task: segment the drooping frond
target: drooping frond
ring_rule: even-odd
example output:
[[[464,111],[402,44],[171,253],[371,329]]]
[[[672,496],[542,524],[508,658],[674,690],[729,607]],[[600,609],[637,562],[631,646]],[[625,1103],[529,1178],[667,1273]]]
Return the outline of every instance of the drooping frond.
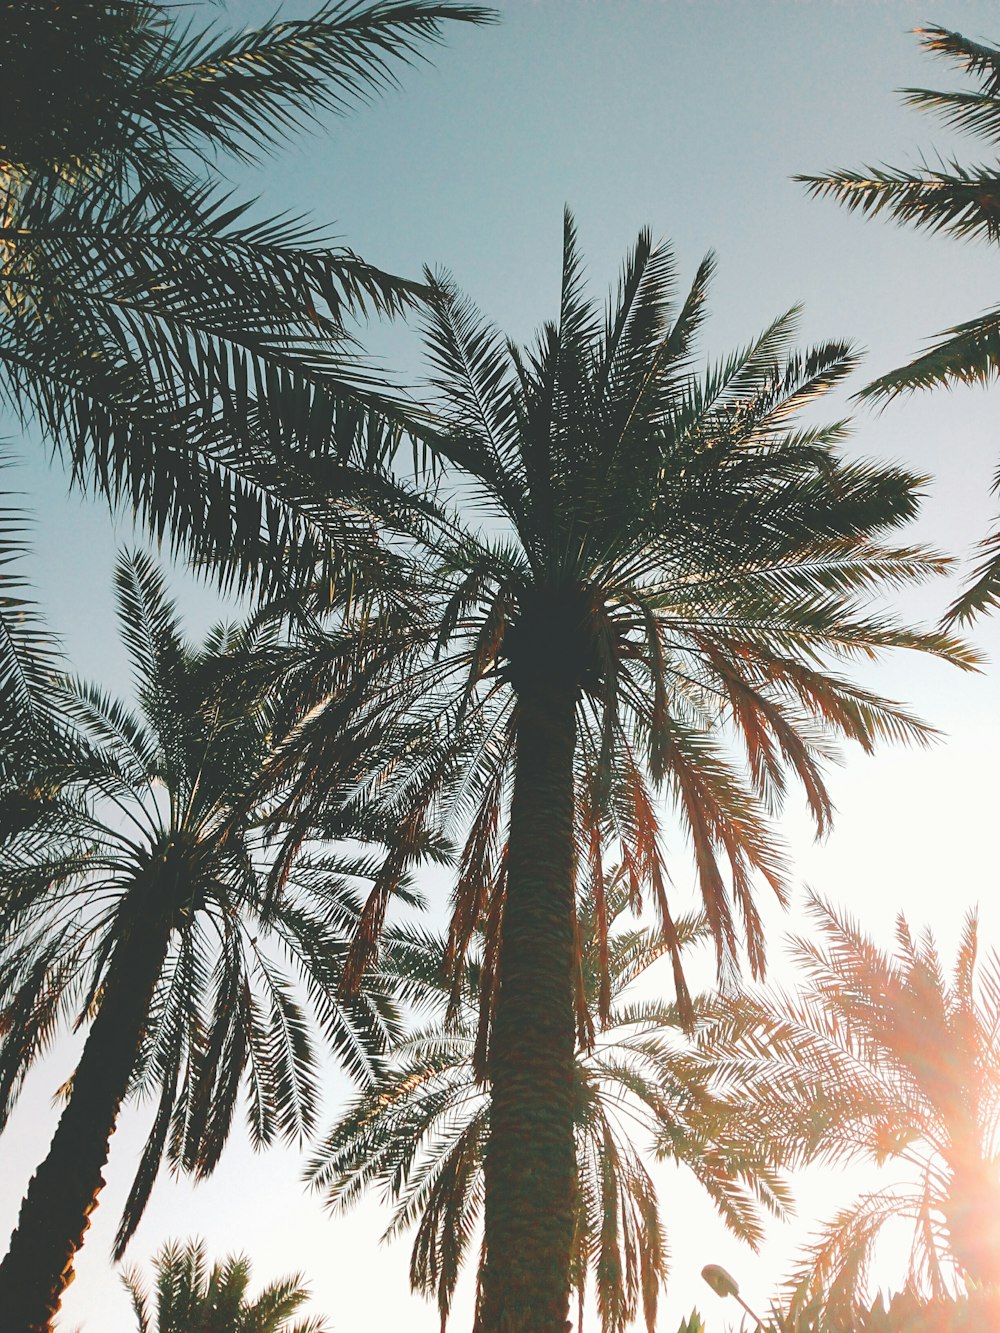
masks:
[[[263,28],[223,35],[213,31],[184,34],[176,46],[164,46],[161,61],[147,68],[134,96],[134,111],[151,125],[166,124],[169,133],[185,146],[204,153],[209,144],[246,158],[254,157],[296,129],[310,126],[320,111],[341,114],[398,84],[394,67],[427,58],[427,47],[443,41],[447,22],[489,23],[496,20],[495,12],[485,7],[440,0],[383,0],[375,4],[356,0],[335,0],[307,19],[275,21]]]

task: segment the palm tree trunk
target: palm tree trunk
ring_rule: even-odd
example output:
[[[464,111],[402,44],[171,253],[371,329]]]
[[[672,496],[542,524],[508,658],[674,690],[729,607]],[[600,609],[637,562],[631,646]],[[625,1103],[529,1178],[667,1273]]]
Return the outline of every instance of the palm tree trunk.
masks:
[[[568,1323],[576,1182],[575,1119],[575,1022],[573,1002],[575,863],[573,758],[576,738],[575,688],[538,689],[519,696],[515,776],[508,850],[508,880],[499,959],[499,985],[490,1055],[491,1131],[485,1155],[485,1256],[476,1333],[565,1333]]]
[[[5,1333],[48,1333],[66,1288],[74,1278],[73,1265],[105,1181],[102,1174],[121,1103],[127,1090],[148,1017],[151,1000],[168,950],[171,925],[162,913],[139,913],[114,950],[101,1002],[74,1075],[70,1098],[61,1116],[47,1156],[30,1182],[6,1256],[0,1266],[0,1325]]]

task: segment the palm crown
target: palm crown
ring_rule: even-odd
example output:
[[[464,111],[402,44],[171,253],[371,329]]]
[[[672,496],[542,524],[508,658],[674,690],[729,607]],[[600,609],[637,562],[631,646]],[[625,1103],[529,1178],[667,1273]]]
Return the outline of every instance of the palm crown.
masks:
[[[481,1033],[490,1038],[491,1136],[485,1159],[486,1256],[478,1330],[563,1330],[574,1223],[573,1127],[577,884],[590,884],[602,936],[604,861],[620,858],[632,898],[651,892],[673,958],[680,1000],[686,1000],[661,844],[659,793],[667,797],[693,847],[709,924],[723,969],[737,965],[741,930],[755,973],[765,961],[754,886],[758,875],[783,895],[785,867],[769,818],[793,776],[801,782],[820,831],[831,816],[821,768],[832,738],[925,740],[929,732],[911,714],[859,685],[834,664],[906,646],[970,664],[967,650],[941,633],[916,631],[871,606],[879,595],[942,570],[944,561],[924,548],[888,546],[881,540],[915,513],[919,480],[901,468],[849,461],[838,450],[846,426],[800,426],[795,416],[853,369],[855,357],[844,343],[791,354],[794,314],[781,317],[747,348],[700,376],[693,362],[713,262],[706,260],[680,301],[672,252],[641,234],[605,315],[585,295],[572,218],[566,217],[560,313],[526,352],[507,343],[446,280],[436,282],[427,329],[440,427],[434,446],[467,507],[429,535],[426,604],[382,690],[385,705],[427,724],[439,759],[422,752],[391,790],[403,842],[415,838],[427,813],[449,803],[464,837],[448,953],[456,972],[477,928],[486,923]],[[321,810],[330,737],[340,733],[337,709],[325,728],[321,699],[301,740],[295,800]],[[387,875],[369,898],[353,968],[372,946],[394,885]]]
[[[23,535],[29,520],[22,510],[8,503],[0,504],[0,792],[13,786],[25,776],[51,728],[49,711],[51,682],[58,665],[58,648],[29,592],[28,586],[17,565],[28,554]],[[0,811],[0,839],[8,818]],[[8,494],[0,492],[0,497],[6,503]]]
[[[122,1275],[136,1317],[138,1333],[324,1333],[331,1326],[317,1316],[291,1320],[309,1297],[299,1274],[270,1283],[255,1299],[248,1296],[252,1268],[246,1256],[230,1256],[209,1268],[203,1242],[194,1241],[183,1244],[169,1242],[154,1256],[155,1284],[155,1306],[151,1302],[140,1273],[133,1269]]]
[[[924,548],[884,546],[878,540],[914,515],[920,479],[901,468],[847,460],[838,452],[846,424],[799,427],[794,418],[857,366],[849,346],[832,342],[803,355],[789,353],[796,312],[779,317],[757,340],[699,378],[693,360],[714,261],[704,260],[686,297],[678,303],[674,255],[643,232],[622,273],[616,301],[603,318],[585,296],[572,219],[567,217],[560,314],[526,354],[503,341],[448,284],[439,285],[428,333],[445,433],[438,445],[489,514],[482,527],[442,535],[433,553],[449,596],[439,624],[437,679],[463,678],[462,707],[480,698],[503,709],[499,723],[516,726],[516,708],[539,682],[552,681],[578,691],[579,761],[592,816],[621,837],[630,884],[652,880],[666,929],[671,918],[653,841],[658,822],[649,787],[667,792],[692,842],[708,918],[722,959],[736,954],[735,903],[755,972],[763,959],[751,881],[755,871],[781,891],[782,855],[764,825],[792,774],[801,782],[820,833],[828,828],[831,810],[820,773],[830,733],[850,737],[869,749],[882,739],[926,740],[930,732],[910,714],[823,665],[903,647],[935,651],[967,664],[972,659],[952,639],[909,628],[870,608],[877,593],[939,573],[945,562]],[[732,722],[747,755],[749,784],[727,752],[723,730]]]
[[[119,1230],[116,1247],[121,1252],[139,1221],[163,1156],[201,1177],[213,1171],[244,1093],[252,1142],[298,1141],[313,1128],[319,1099],[316,1034],[320,1033],[356,1079],[371,1078],[379,1048],[395,1027],[394,1007],[378,979],[350,1004],[337,998],[341,962],[357,917],[357,877],[372,873],[367,859],[329,856],[300,861],[280,903],[264,911],[263,870],[250,792],[269,746],[269,709],[250,687],[240,688],[232,666],[254,652],[255,643],[238,632],[220,628],[197,653],[185,643],[161,578],[146,557],[122,558],[116,576],[122,630],[133,664],[141,712],[137,716],[96,688],[70,681],[62,687],[61,711],[77,728],[76,744],[42,753],[30,778],[40,793],[35,820],[22,820],[0,847],[4,894],[1,906],[0,1001],[5,1038],[0,1059],[0,1117],[5,1118],[25,1075],[60,1027],[89,1023],[90,1031],[49,1156],[32,1183],[0,1279],[7,1310],[22,1311],[32,1276],[55,1284],[55,1304],[65,1276],[54,1279],[82,1241],[121,1101],[126,1096],[155,1096],[157,1111]]]

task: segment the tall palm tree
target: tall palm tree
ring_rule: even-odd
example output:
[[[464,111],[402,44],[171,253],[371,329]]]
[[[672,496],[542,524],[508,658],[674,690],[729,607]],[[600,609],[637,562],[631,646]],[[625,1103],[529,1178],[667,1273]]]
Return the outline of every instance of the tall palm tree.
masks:
[[[203,1241],[190,1241],[184,1244],[168,1243],[152,1258],[155,1272],[155,1312],[139,1272],[133,1268],[122,1277],[137,1319],[137,1333],[327,1333],[331,1326],[318,1316],[290,1321],[310,1296],[299,1274],[277,1280],[266,1287],[256,1299],[247,1298],[252,1269],[246,1256],[231,1256],[209,1268]]]
[[[468,508],[430,538],[428,601],[384,698],[386,710],[403,706],[406,688],[441,748],[438,769],[425,756],[395,788],[401,845],[420,827],[420,810],[448,800],[469,834],[461,860],[448,953],[456,969],[477,927],[486,922],[484,1017],[492,1095],[490,1140],[485,1157],[485,1255],[478,1333],[563,1333],[568,1307],[575,1221],[576,888],[589,884],[603,926],[602,864],[621,858],[633,895],[651,891],[685,997],[662,852],[657,794],[666,795],[690,840],[720,967],[730,970],[740,957],[738,915],[753,972],[765,962],[754,877],[784,896],[784,857],[768,818],[792,776],[802,783],[819,830],[832,814],[821,771],[831,737],[851,737],[870,750],[881,740],[927,740],[928,728],[831,665],[905,646],[970,664],[968,653],[941,633],[916,631],[871,608],[874,596],[939,572],[943,561],[923,548],[884,546],[878,539],[914,515],[920,480],[900,468],[848,461],[838,451],[846,426],[798,426],[795,415],[854,368],[856,358],[844,343],[791,355],[795,312],[779,318],[749,346],[701,376],[692,367],[713,260],[706,259],[679,305],[673,254],[642,232],[605,316],[585,296],[572,219],[566,218],[560,315],[526,352],[510,345],[446,282],[437,283],[428,331],[441,427],[435,445]],[[325,758],[321,703],[302,745],[298,797],[322,808]],[[394,887],[384,878],[369,899],[347,981],[355,981]]]
[[[375,508],[391,516],[400,491],[372,475],[375,462],[392,453],[409,418],[360,360],[344,320],[358,312],[394,313],[414,302],[419,286],[384,274],[299,221],[262,218],[219,186],[218,153],[250,161],[324,110],[342,112],[394,83],[396,69],[439,41],[449,20],[485,22],[488,11],[444,0],[335,0],[310,17],[234,34],[192,25],[172,4],[144,0],[101,0],[81,6],[20,0],[0,6],[0,83],[5,88],[0,140],[0,403],[37,422],[69,464],[73,481],[128,507],[155,533],[194,556],[224,562],[228,577],[246,585],[287,580],[318,562],[357,562],[374,535],[357,514]],[[322,481],[324,503],[311,499]]]
[[[373,872],[363,858],[314,857],[290,877],[281,902],[264,911],[263,866],[252,828],[258,812],[245,800],[270,745],[267,703],[222,670],[228,661],[253,651],[254,643],[225,628],[214,632],[199,652],[185,642],[161,578],[146,556],[122,557],[115,576],[122,634],[132,662],[140,709],[136,715],[95,687],[69,680],[62,686],[61,710],[77,730],[76,747],[43,752],[31,776],[48,798],[0,844],[0,1127],[26,1074],[60,1027],[87,1027],[87,1036],[48,1155],[31,1180],[0,1275],[0,1303],[6,1327],[27,1333],[50,1328],[103,1183],[102,1172],[120,1108],[126,1097],[154,1097],[157,1111],[119,1229],[115,1253],[120,1255],[142,1214],[163,1156],[200,1178],[215,1169],[243,1096],[253,1145],[300,1140],[313,1129],[319,1099],[315,1037],[319,1032],[355,1079],[371,1078],[378,1049],[394,1029],[394,1008],[379,980],[351,1004],[336,998],[345,941],[357,923],[356,878]]]
[[[582,1328],[585,1289],[593,1281],[603,1331],[621,1333],[642,1311],[649,1333],[655,1328],[658,1290],[669,1274],[666,1235],[653,1184],[635,1140],[640,1135],[649,1147],[662,1136],[665,1156],[692,1170],[735,1233],[755,1245],[761,1234],[752,1195],[781,1215],[788,1198],[766,1160],[756,1155],[754,1133],[728,1112],[725,1126],[716,1117],[710,1069],[687,1050],[677,1005],[630,993],[642,979],[667,950],[658,933],[623,921],[630,895],[619,877],[607,893],[610,1010],[602,1023],[599,1013],[603,975],[600,933],[591,901],[580,902],[581,989],[592,1032],[577,1044],[576,1152],[578,1171],[572,1281],[579,1298],[578,1328]],[[475,1054],[481,972],[478,962],[468,970],[457,1005],[441,966],[444,941],[412,934],[408,963],[422,978],[438,980],[438,1014],[393,1046],[385,1075],[349,1106],[309,1165],[309,1176],[337,1211],[351,1206],[366,1189],[376,1188],[394,1201],[394,1214],[386,1239],[416,1225],[410,1270],[413,1287],[436,1298],[445,1330],[458,1277],[483,1214],[483,1158],[489,1135],[490,1086],[476,1083]],[[694,922],[679,923],[678,934],[685,945],[699,934]]]
[[[954,161],[942,161],[918,171],[867,167],[859,172],[841,170],[821,176],[797,176],[814,196],[831,197],[853,210],[872,216],[883,214],[901,223],[948,234],[964,240],[982,240],[995,245],[1000,239],[1000,174],[996,162],[966,166]],[[974,42],[957,33],[934,25],[916,31],[923,48],[959,67],[969,78],[972,87],[949,91],[914,88],[902,90],[905,103],[938,115],[948,127],[968,133],[994,146],[1000,145],[1000,47]],[[917,358],[870,383],[858,396],[884,402],[906,391],[965,383],[992,384],[1000,371],[1000,310],[1000,306],[942,332]],[[986,608],[1000,604],[1000,530],[991,533],[981,544],[983,558],[966,589],[950,609],[950,616],[967,621]],[[1000,491],[1000,471],[993,488]]]
[[[894,953],[884,951],[851,920],[813,895],[808,907],[819,928],[819,940],[799,939],[793,952],[804,973],[804,985],[792,995],[749,995],[706,1031],[706,1053],[726,1072],[737,1105],[755,1109],[764,1132],[780,1144],[787,1164],[897,1161],[907,1164],[912,1182],[866,1194],[832,1221],[798,1277],[808,1293],[824,1292],[825,1304],[854,1303],[863,1298],[871,1251],[885,1222],[905,1216],[915,1227],[909,1281],[937,1298],[955,1289],[960,1274],[985,1287],[1000,1287],[1000,956],[979,956],[976,914],[967,915],[953,968],[947,976],[930,931],[915,939],[904,917],[898,918]]]

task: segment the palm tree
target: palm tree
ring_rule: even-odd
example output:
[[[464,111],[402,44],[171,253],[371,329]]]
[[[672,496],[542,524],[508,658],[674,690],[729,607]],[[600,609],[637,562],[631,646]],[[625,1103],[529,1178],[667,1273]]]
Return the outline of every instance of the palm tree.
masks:
[[[372,1078],[377,1050],[394,1030],[394,1009],[380,980],[350,1004],[336,998],[345,941],[357,924],[356,877],[374,873],[366,859],[316,855],[290,876],[281,902],[264,911],[263,870],[252,827],[260,812],[245,800],[270,745],[267,704],[231,670],[255,650],[254,640],[222,627],[196,652],[184,641],[163,581],[146,556],[122,557],[116,571],[119,616],[142,710],[137,716],[93,686],[67,680],[62,688],[61,709],[77,730],[76,747],[43,754],[31,776],[48,797],[0,846],[0,1032],[0,1127],[25,1076],[59,1027],[89,1028],[48,1155],[30,1183],[0,1276],[0,1303],[7,1327],[26,1333],[50,1328],[103,1182],[102,1173],[121,1104],[128,1097],[154,1098],[157,1112],[119,1228],[115,1255],[120,1255],[142,1215],[162,1157],[202,1178],[219,1159],[244,1092],[251,1142],[298,1141],[313,1130],[319,1101],[315,1029],[356,1079]]]
[[[903,1216],[914,1224],[914,1238],[909,1282],[941,1298],[956,1287],[959,1273],[984,1286],[1000,1286],[1000,957],[979,958],[976,914],[967,915],[953,968],[947,977],[930,931],[915,939],[904,917],[898,917],[895,952],[885,953],[846,916],[812,895],[808,909],[819,927],[819,940],[798,939],[794,953],[805,974],[805,985],[796,994],[746,996],[707,1033],[706,1052],[727,1075],[734,1099],[743,1110],[751,1106],[792,1167],[817,1160],[837,1165],[861,1161],[883,1164],[896,1159],[910,1167],[913,1186],[892,1186],[864,1195],[832,1221],[798,1277],[807,1293],[823,1292],[825,1305],[862,1301],[871,1251],[885,1222]]]
[[[223,562],[230,581],[271,586],[317,564],[358,563],[374,536],[357,514],[376,508],[390,517],[402,491],[373,475],[376,463],[392,453],[409,418],[360,360],[344,321],[357,312],[397,313],[417,298],[420,286],[384,274],[299,221],[261,218],[220,188],[214,157],[224,152],[249,162],[325,109],[340,113],[396,82],[394,70],[440,39],[448,20],[486,22],[488,11],[444,0],[334,0],[310,19],[279,21],[239,34],[190,27],[171,3],[105,0],[80,6],[25,0],[4,6],[0,35],[0,81],[5,89],[0,148],[0,402],[38,422],[69,465],[74,482],[131,508],[155,534],[197,558]],[[311,499],[322,482],[324,503]]]
[[[448,801],[466,829],[448,951],[455,970],[480,924],[486,933],[483,1017],[492,1095],[490,1140],[485,1156],[485,1255],[478,1333],[563,1333],[568,1307],[575,1221],[576,888],[589,884],[603,930],[602,864],[620,858],[633,896],[652,892],[684,1004],[685,995],[662,855],[656,794],[668,796],[691,844],[720,967],[731,970],[739,958],[738,912],[753,973],[763,968],[764,952],[754,886],[758,874],[783,898],[786,866],[768,819],[792,775],[801,782],[821,831],[832,814],[821,771],[831,736],[849,737],[870,749],[883,739],[924,741],[930,733],[908,713],[856,684],[831,663],[901,647],[930,651],[969,666],[969,654],[940,633],[915,631],[870,608],[874,595],[939,572],[942,559],[921,548],[884,546],[877,540],[914,514],[920,480],[899,468],[844,460],[837,449],[846,425],[798,427],[794,415],[853,369],[853,352],[838,342],[792,356],[794,312],[778,319],[748,347],[699,377],[692,366],[712,265],[707,258],[678,309],[673,253],[642,232],[605,317],[585,296],[572,219],[566,220],[560,314],[526,353],[511,346],[445,281],[437,283],[428,329],[441,425],[434,445],[469,508],[430,538],[427,607],[382,698],[397,711],[411,690],[412,716],[426,721],[441,750],[437,770],[425,756],[395,788],[402,846],[420,826],[420,812]],[[300,752],[299,809],[323,806],[326,735],[319,704]],[[384,879],[369,899],[347,981],[356,980],[394,887]],[[729,741],[742,745],[748,776]]]
[[[603,978],[600,932],[591,901],[580,901],[581,990],[590,1026],[590,1040],[578,1041],[576,1055],[576,1153],[578,1170],[572,1280],[579,1297],[579,1330],[588,1280],[593,1280],[603,1331],[621,1333],[642,1310],[649,1333],[655,1328],[658,1291],[669,1271],[666,1239],[653,1183],[634,1140],[638,1131],[650,1146],[662,1135],[663,1155],[691,1169],[736,1234],[755,1245],[762,1236],[751,1193],[780,1215],[788,1198],[767,1161],[756,1156],[753,1131],[728,1112],[725,1126],[716,1118],[710,1070],[686,1048],[678,1006],[629,994],[667,950],[658,932],[622,923],[630,897],[619,875],[606,892],[609,936],[610,1009],[603,1023],[598,1016]],[[310,1162],[308,1175],[337,1211],[352,1206],[366,1189],[376,1188],[394,1201],[394,1216],[385,1239],[416,1225],[410,1270],[413,1287],[436,1298],[445,1330],[458,1277],[483,1214],[483,1156],[489,1137],[490,1086],[476,1083],[475,1056],[481,970],[478,961],[469,968],[457,1005],[441,968],[444,941],[410,932],[408,949],[396,961],[438,987],[438,1012],[430,1022],[393,1045],[386,1074],[349,1107]],[[698,937],[698,925],[688,920],[677,927],[684,945]]]
[[[886,215],[903,224],[996,244],[1000,236],[998,205],[1000,201],[1000,173],[995,163],[967,166],[944,160],[918,171],[867,167],[860,172],[838,171],[821,176],[798,176],[813,196],[832,197],[850,209],[869,215]],[[902,90],[905,103],[936,114],[951,128],[968,133],[995,146],[1000,143],[1000,47],[973,42],[960,34],[933,25],[916,31],[924,49],[958,66],[969,78],[973,87],[954,91],[913,88]],[[858,396],[883,402],[907,391],[966,383],[990,384],[1000,369],[1000,306],[942,332],[916,359],[876,379]],[[949,610],[950,617],[968,621],[984,609],[1000,604],[1000,530],[991,533],[981,544],[983,558],[967,588]],[[1000,489],[999,472],[993,490]]]
[[[251,1273],[250,1261],[244,1256],[231,1256],[209,1268],[202,1241],[190,1241],[184,1244],[168,1243],[154,1256],[155,1282],[155,1315],[139,1272],[131,1269],[122,1279],[129,1294],[136,1317],[138,1333],[327,1333],[331,1326],[317,1316],[290,1322],[310,1295],[299,1273],[272,1283],[255,1299],[247,1299]]]

